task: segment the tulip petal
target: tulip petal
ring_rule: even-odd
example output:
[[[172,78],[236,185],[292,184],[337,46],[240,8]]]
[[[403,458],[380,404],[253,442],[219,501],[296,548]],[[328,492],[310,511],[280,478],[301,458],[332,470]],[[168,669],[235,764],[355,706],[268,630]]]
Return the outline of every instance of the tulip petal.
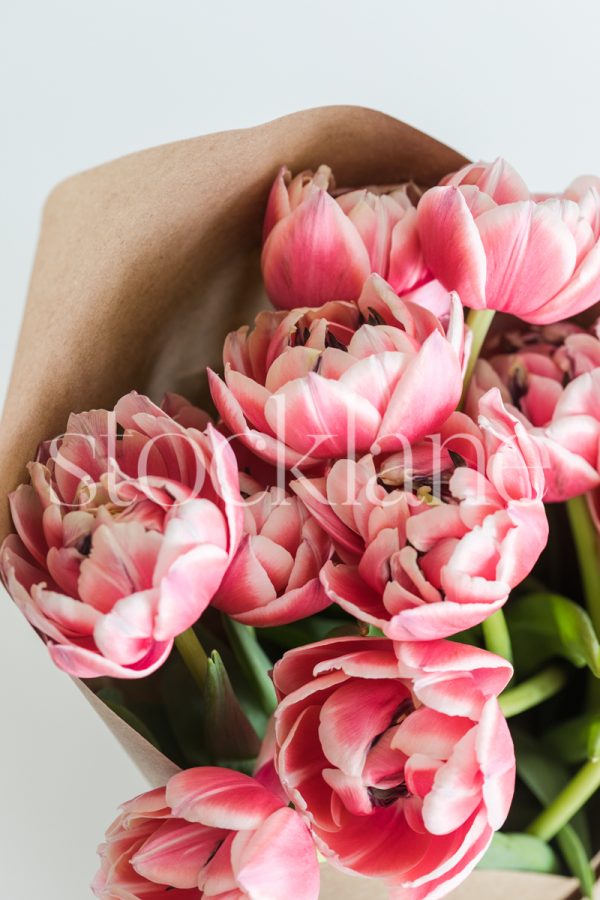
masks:
[[[375,452],[402,449],[431,433],[435,433],[456,407],[462,388],[462,379],[459,361],[447,340],[435,330],[426,340],[421,349],[400,380],[391,398],[377,435]]]
[[[277,222],[270,232],[264,245],[262,255],[263,278],[268,295],[277,307],[289,309],[304,306],[319,306],[330,300],[353,300],[358,298],[363,283],[371,270],[368,253],[356,229],[326,190],[315,190],[289,215]]]
[[[363,680],[355,679],[337,688],[325,701],[321,709],[319,731],[320,743],[330,763],[350,776],[359,776],[362,772],[371,743],[390,726],[399,704],[399,686],[396,680]]]
[[[167,786],[167,800],[173,815],[208,826],[238,830],[258,828],[281,804],[278,798],[251,777],[232,770],[208,766],[184,771],[172,777]]]
[[[212,856],[228,832],[179,819],[169,819],[160,826],[131,858],[131,864],[136,872],[153,883],[169,885],[181,889],[190,889],[197,886],[199,871]]]
[[[417,209],[417,221],[422,250],[425,261],[437,279],[450,291],[456,291],[465,305],[475,309],[485,308],[486,256],[479,232],[463,194],[457,187],[433,187],[422,196]]]
[[[240,613],[230,614],[237,620],[245,624],[255,627],[271,627],[285,625],[313,615],[328,607],[331,603],[318,578],[314,578],[301,587],[288,591],[264,606],[259,607]]]
[[[273,813],[255,832],[241,832],[234,838],[231,851],[232,861],[237,881],[250,900],[280,900],[285,897],[293,897],[299,900],[318,900],[320,876],[314,843],[306,826],[297,812],[288,808],[282,808]]]
[[[515,314],[528,321],[568,280],[574,270],[576,258],[575,244],[569,229],[552,210],[529,201],[521,201],[496,208],[484,213],[476,220],[487,261],[486,302],[488,307]]]
[[[368,400],[360,397],[342,383],[329,380],[311,372],[307,377],[290,382],[270,397],[265,406],[265,416],[274,434],[296,450],[312,457],[321,459],[333,456],[344,456],[350,446],[361,452],[366,451],[372,442],[382,419],[376,409]]]
[[[321,582],[330,600],[337,603],[348,612],[361,620],[380,627],[384,627],[387,617],[387,612],[381,597],[366,584],[360,576],[356,568],[344,565],[335,565],[331,562],[327,562],[321,571],[320,576]]]

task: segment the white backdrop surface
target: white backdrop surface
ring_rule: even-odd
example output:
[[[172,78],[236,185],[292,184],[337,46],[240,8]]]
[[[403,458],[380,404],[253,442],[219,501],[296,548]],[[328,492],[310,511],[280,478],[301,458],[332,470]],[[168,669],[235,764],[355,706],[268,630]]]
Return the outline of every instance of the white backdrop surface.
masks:
[[[272,0],[170,0],[51,0],[5,0],[0,9],[0,120],[4,126],[0,149],[0,395],[4,396],[29,277],[42,203],[52,185],[71,173],[143,147],[218,130],[252,125],[301,108],[332,103],[354,103],[378,108],[436,136],[472,157],[506,156],[536,189],[558,189],[578,173],[600,171],[600,117],[598,109],[600,6],[593,0],[452,0],[305,0],[301,5]],[[0,900],[79,900],[91,896],[88,885],[96,866],[94,851],[119,802],[144,789],[143,780],[67,678],[53,668],[41,644],[3,593],[0,599]]]

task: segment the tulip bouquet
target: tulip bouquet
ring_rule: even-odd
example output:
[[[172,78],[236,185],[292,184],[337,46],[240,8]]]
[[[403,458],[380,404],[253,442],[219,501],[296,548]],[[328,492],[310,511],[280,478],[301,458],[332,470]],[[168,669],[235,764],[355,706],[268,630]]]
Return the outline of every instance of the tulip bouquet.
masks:
[[[19,608],[43,638],[57,667],[88,682],[103,701],[178,767],[167,784],[127,802],[107,833],[92,891],[103,900],[178,898],[317,900],[324,865],[380,885],[393,900],[439,898],[456,888],[476,866],[574,874],[589,897],[596,878],[590,860],[598,846],[594,795],[600,787],[600,560],[597,535],[600,475],[600,332],[591,309],[600,299],[600,178],[578,178],[562,195],[534,195],[507,162],[467,165],[428,190],[412,183],[337,190],[329,167],[293,175],[283,167],[273,183],[264,218],[262,276],[271,307],[227,336],[222,371],[206,371],[209,413],[171,392],[158,404],[133,391],[109,409],[72,414],[62,435],[41,445],[25,483],[9,497],[15,533],[5,539],[0,557],[3,580]]]

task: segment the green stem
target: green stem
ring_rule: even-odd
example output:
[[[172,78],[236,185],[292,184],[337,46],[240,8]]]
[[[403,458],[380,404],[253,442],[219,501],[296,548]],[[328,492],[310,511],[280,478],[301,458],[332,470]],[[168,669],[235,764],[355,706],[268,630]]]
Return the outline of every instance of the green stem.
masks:
[[[475,365],[479,357],[484,342],[495,314],[495,310],[491,309],[471,309],[467,316],[466,323],[470,329],[472,334],[472,346],[463,381],[463,389],[459,407],[460,410],[464,405]]]
[[[588,507],[586,496],[578,496],[569,500],[566,505],[568,515],[575,546],[586,605],[597,634],[600,638],[600,561],[599,538]]]
[[[507,719],[538,705],[558,693],[565,685],[568,679],[568,674],[565,668],[559,665],[552,665],[514,687],[504,692],[499,699],[500,708]]]
[[[503,657],[507,660],[512,663],[513,658],[511,641],[505,617],[503,612],[500,608],[482,623],[483,634],[486,647],[489,651]]]
[[[256,697],[267,716],[271,716],[277,706],[277,700],[274,686],[269,673],[272,668],[272,664],[260,646],[256,638],[255,630],[249,626],[240,623],[224,615],[222,618],[234,655],[253,688]]]
[[[208,669],[208,659],[204,650],[193,629],[194,628],[190,628],[175,638],[175,645],[189,671],[200,690],[203,691],[206,680]]]
[[[550,805],[537,816],[527,829],[528,833],[547,841],[551,840],[573,817],[600,787],[600,761],[586,763],[558,795]]]

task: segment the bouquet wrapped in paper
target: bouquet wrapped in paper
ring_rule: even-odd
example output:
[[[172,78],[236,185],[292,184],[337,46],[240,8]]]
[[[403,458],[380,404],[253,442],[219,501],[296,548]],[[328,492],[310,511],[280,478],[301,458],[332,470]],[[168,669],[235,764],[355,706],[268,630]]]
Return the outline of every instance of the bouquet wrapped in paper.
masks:
[[[249,131],[220,134],[146,151],[72,178],[55,190],[48,203],[2,429],[3,540],[0,561],[3,583],[60,668],[74,678],[150,780],[150,792],[127,801],[106,833],[92,890],[102,900],[166,897],[264,900],[383,897],[401,900],[508,895],[560,900],[594,891],[600,778],[600,562],[597,532],[600,476],[600,336],[593,309],[600,301],[600,178],[580,176],[560,195],[535,195],[505,160],[475,164],[401,123],[364,109],[331,108],[301,113]]]

